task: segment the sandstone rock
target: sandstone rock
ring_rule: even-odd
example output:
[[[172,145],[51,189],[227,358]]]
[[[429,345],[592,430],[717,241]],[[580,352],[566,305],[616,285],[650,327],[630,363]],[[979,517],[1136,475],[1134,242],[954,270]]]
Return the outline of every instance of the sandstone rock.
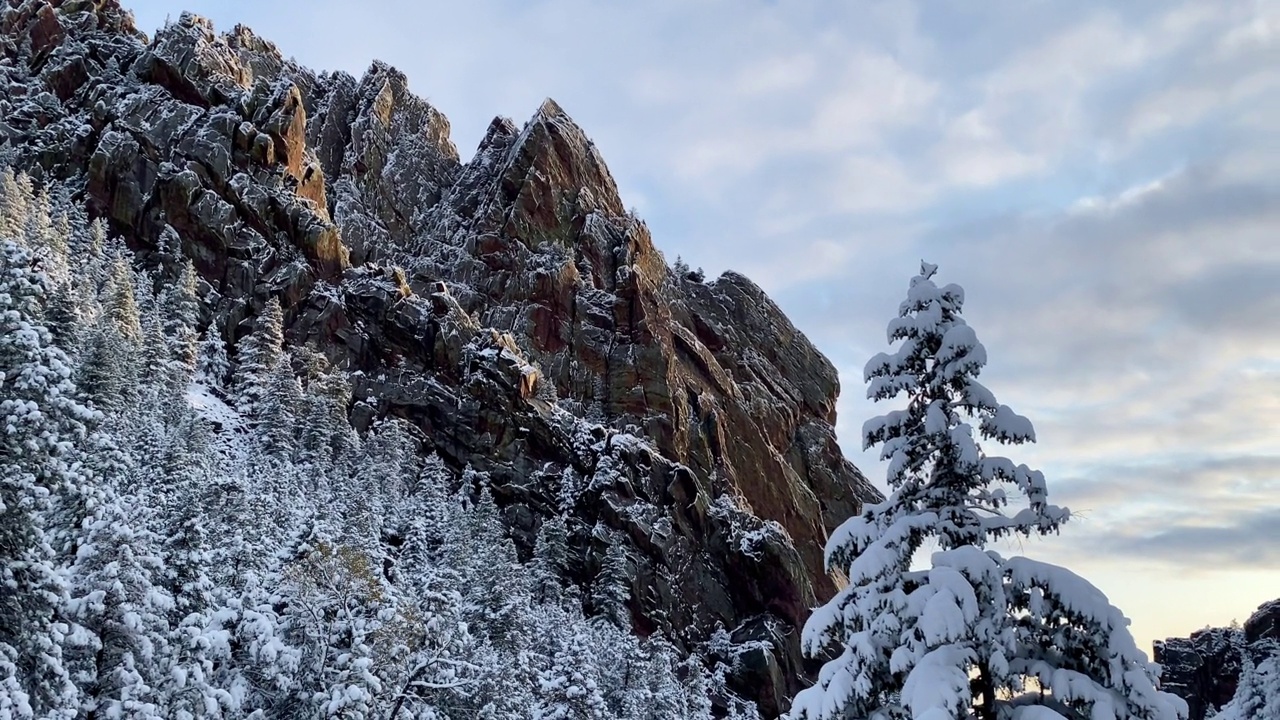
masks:
[[[342,73],[317,75],[281,57],[275,46],[242,27],[220,36],[207,21],[186,13],[147,43],[115,2],[13,0],[0,14],[0,73],[0,135],[16,148],[15,160],[37,177],[58,177],[83,187],[93,214],[107,218],[146,263],[177,251],[191,258],[209,289],[204,313],[230,342],[243,335],[272,295],[285,306],[289,342],[315,345],[336,366],[349,370],[359,402],[350,409],[357,426],[389,414],[406,418],[446,463],[488,474],[521,553],[528,553],[543,517],[569,506],[575,549],[569,579],[588,582],[611,537],[624,540],[633,574],[631,612],[638,633],[664,632],[685,649],[703,646],[722,626],[738,649],[736,685],[770,716],[782,711],[807,674],[799,649],[799,628],[810,609],[834,590],[821,558],[826,533],[878,493],[840,453],[833,431],[838,383],[834,369],[754,283],[732,272],[708,283],[673,276],[644,223],[626,212],[610,172],[589,137],[550,99],[522,126],[497,118],[470,163],[461,164],[443,114],[410,93],[404,75],[377,62],[358,80]]]

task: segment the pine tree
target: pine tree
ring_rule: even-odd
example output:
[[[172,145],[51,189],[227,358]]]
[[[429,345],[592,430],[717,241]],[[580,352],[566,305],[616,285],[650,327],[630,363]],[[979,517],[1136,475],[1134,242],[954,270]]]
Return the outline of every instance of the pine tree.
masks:
[[[689,720],[712,720],[713,716],[712,689],[711,678],[703,664],[701,658],[695,654],[689,656],[682,664],[684,679],[684,689]]]
[[[828,567],[846,574],[850,583],[806,623],[802,643],[809,654],[819,657],[835,644],[840,653],[822,667],[817,685],[798,694],[791,716],[798,719],[945,717],[996,720],[1002,706],[1043,705],[1039,717],[1054,717],[1051,710],[1089,715],[1093,708],[1119,719],[1171,720],[1186,712],[1185,703],[1156,690],[1154,670],[1134,644],[1125,619],[1098,590],[1065,569],[1019,557],[1005,559],[986,545],[1007,535],[1042,535],[1054,532],[1070,513],[1048,503],[1044,475],[1005,458],[986,454],[976,439],[1016,444],[1035,440],[1031,423],[1002,404],[976,378],[986,361],[986,351],[960,315],[965,295],[956,284],[939,288],[932,280],[936,267],[925,263],[888,328],[889,342],[902,342],[894,354],[878,354],[867,364],[868,396],[879,401],[907,395],[907,407],[870,420],[863,427],[864,446],[881,445],[892,495],[842,524],[830,537],[826,554]],[[931,539],[939,548],[928,570],[911,571],[913,558]],[[1010,488],[1026,506],[1012,513]]]
[[[568,634],[563,640],[563,645],[555,651],[551,665],[539,675],[538,685],[539,701],[532,709],[531,716],[535,720],[606,720],[610,715],[602,693],[598,677],[598,664],[590,646],[581,634]]]
[[[23,174],[15,172],[7,165],[0,173],[0,241],[8,240],[21,244],[25,244],[28,219],[28,209],[33,200],[33,190],[29,179]]]
[[[113,256],[109,251],[108,229],[106,221],[102,218],[97,218],[89,226],[86,238],[86,245],[78,250],[82,255],[86,263],[85,274],[87,288],[95,298],[99,295],[106,286],[111,275]]]
[[[1247,647],[1242,650],[1242,667],[1236,691],[1230,702],[1215,716],[1215,720],[1280,720],[1280,648],[1276,648],[1276,654],[1265,657],[1259,662],[1255,662],[1254,654]]]
[[[186,387],[187,379],[184,369],[170,358],[170,344],[164,329],[164,320],[159,302],[147,289],[145,293],[140,293],[142,337],[139,344],[138,363],[143,375],[148,378],[146,398],[153,407],[166,404]],[[144,274],[142,284],[145,289],[148,280]]]
[[[56,618],[67,591],[60,575],[48,516],[52,498],[74,491],[82,481],[73,458],[94,415],[75,401],[75,390],[65,355],[53,344],[46,328],[39,324],[40,302],[46,291],[45,276],[32,270],[33,256],[12,240],[0,240],[0,458],[0,567],[0,673],[0,707],[30,707],[35,714],[53,716],[77,704],[77,692],[61,659],[66,626]]]
[[[324,470],[333,468],[339,458],[351,456],[358,444],[358,439],[351,428],[347,410],[353,397],[350,384],[341,372],[331,367],[323,355],[303,348],[302,358],[308,377],[301,409],[302,429],[300,461]]]
[[[136,516],[137,500],[107,493],[105,503],[91,522],[69,573],[73,583],[70,610],[73,617],[95,637],[88,656],[78,663],[89,670],[84,685],[89,714],[106,717],[163,718],[163,702],[158,690],[168,652],[169,625],[167,619],[172,610],[172,599],[159,583],[163,567],[157,538],[129,515]]]
[[[169,357],[182,371],[187,379],[195,372],[199,344],[196,328],[199,318],[198,280],[193,263],[189,260],[182,262],[180,274],[176,282],[165,286],[160,295],[160,313],[163,320],[163,329],[169,351]]]
[[[255,427],[262,400],[266,396],[270,376],[283,352],[283,313],[278,299],[273,297],[269,300],[257,321],[255,330],[241,341],[237,349],[237,365],[234,391],[236,408],[243,414],[254,419]]]
[[[617,627],[630,630],[631,625],[631,616],[627,604],[630,599],[630,573],[625,549],[619,541],[611,540],[592,586],[591,598],[593,610],[602,618],[610,622]]]
[[[78,360],[81,354],[83,337],[85,330],[85,310],[77,292],[66,283],[53,287],[45,308],[45,322],[55,343],[73,360]]]
[[[33,194],[28,210],[24,244],[33,252],[41,268],[48,276],[51,282],[60,283],[68,278],[68,251],[65,235],[61,235],[56,231],[50,199],[46,192],[38,191]]]
[[[375,423],[364,444],[366,470],[361,475],[358,482],[366,494],[371,494],[381,498],[399,497],[407,493],[408,489],[417,479],[419,468],[416,445],[406,421],[390,417]]]
[[[171,619],[175,626],[190,614],[207,612],[212,605],[214,586],[209,572],[213,559],[208,522],[209,508],[216,507],[219,499],[215,486],[215,470],[212,455],[210,430],[206,422],[187,408],[169,434],[162,470],[161,516],[164,535],[163,546],[165,561],[163,580],[167,591],[173,596],[175,612]]]
[[[211,324],[205,331],[198,347],[195,374],[194,380],[219,393],[226,389],[226,379],[230,372],[230,365],[226,351],[226,347],[216,327]]]
[[[121,254],[112,261],[111,271],[101,292],[101,313],[85,339],[77,382],[80,389],[97,407],[105,411],[118,413],[137,404],[139,397],[140,361],[144,338],[140,314],[135,295],[133,273],[126,258]]]
[[[689,719],[694,714],[688,704],[684,690],[676,674],[677,650],[668,640],[660,635],[654,635],[649,638],[649,661],[645,664],[646,680],[650,693],[651,703],[644,714],[637,716],[637,720],[643,717],[676,717]]]
[[[387,418],[377,422],[370,431],[363,448],[362,458],[346,477],[338,478],[335,490],[335,506],[340,509],[339,524],[349,541],[375,555],[382,555],[381,539],[383,535],[386,510],[393,498],[403,497],[406,488],[417,475],[416,449],[403,421],[396,418]]]
[[[297,417],[302,400],[302,391],[291,365],[291,359],[288,353],[283,353],[271,369],[266,384],[266,391],[258,403],[258,410],[263,448],[267,456],[279,460],[290,459],[296,448]]]
[[[462,602],[459,614],[475,638],[478,647],[474,662],[485,670],[473,692],[476,697],[490,699],[501,717],[528,714],[530,689],[536,688],[538,673],[542,668],[537,648],[546,633],[544,622],[534,611],[528,574],[517,559],[514,545],[506,536],[500,513],[490,493],[487,476],[467,467],[462,474],[461,506],[447,524],[439,557],[440,563],[457,573]],[[473,493],[479,485],[478,497]]]
[[[136,347],[141,343],[142,335],[141,318],[134,283],[134,275],[124,250],[112,262],[109,276],[103,292],[102,304],[104,316],[109,319],[122,337]]]
[[[88,334],[82,354],[77,383],[84,396],[92,402],[94,406],[107,412],[120,412],[134,405],[138,398],[138,369],[136,363],[136,348],[121,333],[117,325],[104,315]]]
[[[568,530],[564,517],[557,515],[546,520],[539,530],[535,543],[532,573],[534,599],[539,602],[557,602],[560,596],[561,585],[568,568]]]

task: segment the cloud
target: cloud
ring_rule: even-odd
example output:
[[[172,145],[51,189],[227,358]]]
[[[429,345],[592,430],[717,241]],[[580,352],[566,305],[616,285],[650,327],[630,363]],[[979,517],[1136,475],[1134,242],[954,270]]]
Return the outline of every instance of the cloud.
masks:
[[[1084,548],[1100,554],[1125,556],[1146,563],[1158,563],[1171,568],[1184,567],[1203,567],[1275,570],[1280,569],[1280,549],[1273,540],[1280,532],[1280,507],[1258,510],[1246,510],[1226,523],[1205,523],[1190,519],[1163,518],[1140,533],[1135,530],[1110,528],[1080,536]]]
[[[1265,529],[1280,506],[1280,454],[1271,419],[1280,415],[1280,248],[1273,241],[1280,224],[1280,186],[1246,181],[1218,167],[1191,167],[1047,214],[1009,214],[964,226],[925,231],[914,252],[942,265],[940,279],[960,282],[968,291],[966,316],[988,348],[992,360],[983,378],[996,395],[1036,422],[1040,445],[1006,450],[1014,458],[1045,470],[1057,499],[1087,513],[1063,533],[1061,555],[1087,564],[1103,556],[1192,567],[1210,560],[1220,567],[1280,570]],[[886,410],[861,398],[861,361],[884,348],[883,328],[915,267],[911,255],[898,252],[899,276],[877,277],[884,265],[876,261],[856,277],[811,283],[782,295],[784,307],[802,305],[820,346],[845,348],[836,360],[846,381],[840,408],[845,448],[872,478],[878,479],[879,458],[858,452],[857,431],[863,419]],[[849,308],[874,306],[883,310],[854,315]]]

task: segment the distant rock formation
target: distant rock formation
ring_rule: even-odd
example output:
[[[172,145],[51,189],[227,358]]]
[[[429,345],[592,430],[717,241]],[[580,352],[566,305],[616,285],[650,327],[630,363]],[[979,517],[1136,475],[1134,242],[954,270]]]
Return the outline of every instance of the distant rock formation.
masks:
[[[1163,666],[1162,688],[1187,700],[1191,712],[1189,720],[1202,720],[1228,703],[1235,694],[1246,652],[1256,663],[1280,650],[1280,599],[1262,604],[1241,627],[1208,628],[1192,633],[1188,638],[1171,638],[1154,644],[1154,660]]]
[[[8,0],[0,5],[0,153],[35,177],[64,180],[149,264],[192,258],[205,284],[203,316],[230,344],[247,333],[269,298],[281,299],[291,344],[312,344],[353,377],[357,422],[391,414],[413,421],[428,446],[453,465],[489,473],[514,538],[527,551],[544,516],[559,506],[565,485],[582,484],[577,516],[627,539],[633,572],[632,609],[637,632],[665,631],[686,649],[701,646],[720,624],[745,648],[736,685],[768,714],[780,711],[806,678],[797,631],[811,609],[835,590],[823,568],[822,549],[829,529],[880,495],[842,455],[833,431],[839,386],[835,369],[751,280],[731,272],[707,283],[671,272],[642,221],[626,212],[610,173],[590,139],[549,99],[523,127],[495,118],[473,160],[461,163],[443,114],[410,93],[404,75],[377,62],[361,78],[301,68],[242,25],[220,36],[206,20],[186,13],[148,39],[115,0]],[[594,537],[569,572],[586,579],[598,566],[608,539]],[[576,436],[566,417],[596,423],[588,437]]]

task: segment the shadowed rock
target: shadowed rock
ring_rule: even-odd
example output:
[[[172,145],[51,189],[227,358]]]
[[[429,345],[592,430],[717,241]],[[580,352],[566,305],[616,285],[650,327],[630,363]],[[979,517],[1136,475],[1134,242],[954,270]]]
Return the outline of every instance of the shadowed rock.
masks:
[[[1193,633],[1188,638],[1172,638],[1154,643],[1154,660],[1163,667],[1161,688],[1187,700],[1190,711],[1190,720],[1203,720],[1230,702],[1236,692],[1246,654],[1257,664],[1269,656],[1280,653],[1280,599],[1262,604],[1243,625],[1226,628],[1206,628]]]

